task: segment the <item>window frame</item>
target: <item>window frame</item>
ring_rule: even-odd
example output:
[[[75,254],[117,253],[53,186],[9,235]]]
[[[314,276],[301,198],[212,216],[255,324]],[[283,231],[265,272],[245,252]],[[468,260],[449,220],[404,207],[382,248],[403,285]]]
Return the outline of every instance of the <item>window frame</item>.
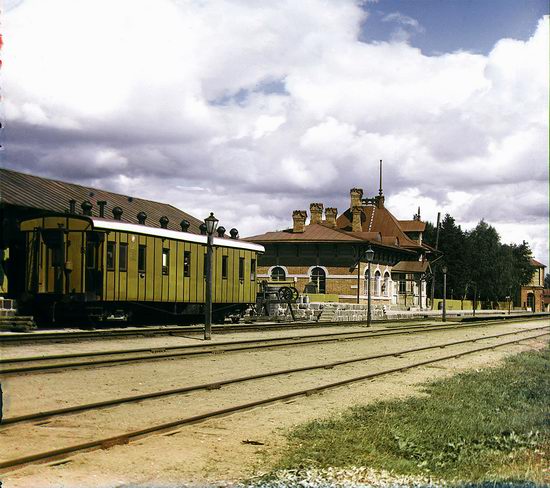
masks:
[[[222,279],[228,279],[228,255],[222,255],[221,270]]]
[[[85,259],[85,265],[86,269],[95,269],[97,265],[96,260],[96,251],[97,247],[95,243],[91,241],[87,240],[86,242]]]
[[[276,266],[271,269],[270,276],[271,281],[286,281],[287,277],[286,272],[284,268],[280,266]],[[274,273],[277,269],[277,274],[278,275],[274,276]],[[279,273],[278,269],[279,270],[281,271]],[[280,278],[282,275],[282,279]]]
[[[310,276],[310,281],[317,285],[317,294],[326,294],[326,288],[327,274],[325,270],[319,266],[317,266],[311,269]],[[314,279],[314,273],[317,269],[322,273],[318,273],[320,279]],[[322,282],[322,287],[320,286]]]
[[[239,257],[239,265],[238,269],[239,277],[239,281],[242,282],[244,281],[244,274],[245,262],[245,258],[243,257]]]
[[[106,252],[106,267],[107,271],[115,271],[116,257],[116,241],[107,241]]]
[[[119,242],[119,267],[118,265],[119,272],[127,272],[128,270],[128,243],[123,242]]]
[[[139,244],[138,247],[138,261],[137,265],[138,269],[138,273],[145,273],[146,271],[147,257],[147,246],[144,244]]]
[[[183,276],[186,277],[190,277],[191,275],[191,263],[192,255],[190,250],[184,250],[183,263]]]
[[[161,268],[162,274],[163,276],[167,276],[169,275],[170,263],[170,249],[168,248],[164,248],[163,246],[162,250],[161,259]]]
[[[250,281],[255,281],[256,277],[256,259],[251,259],[250,274]]]

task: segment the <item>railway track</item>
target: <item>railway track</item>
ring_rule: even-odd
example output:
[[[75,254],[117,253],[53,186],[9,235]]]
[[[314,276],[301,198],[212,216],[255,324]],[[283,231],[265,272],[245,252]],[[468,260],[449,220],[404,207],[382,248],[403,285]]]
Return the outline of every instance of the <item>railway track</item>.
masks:
[[[54,342],[66,342],[88,340],[101,340],[140,337],[150,337],[166,335],[203,334],[204,326],[163,326],[161,327],[146,327],[125,329],[121,328],[113,329],[101,329],[73,332],[41,332],[0,334],[0,345],[11,345]],[[277,330],[311,329],[335,326],[348,326],[366,325],[366,321],[354,321],[338,322],[301,322],[258,324],[230,325],[213,325],[212,330],[213,334],[223,334],[239,332],[251,332]],[[489,316],[448,316],[449,321],[469,322],[474,321],[512,320],[533,318],[550,315],[546,313],[538,313],[536,314],[524,314],[506,315],[502,314]],[[395,327],[400,327],[412,323],[424,323],[428,320],[439,320],[440,316],[432,316],[426,315],[422,317],[399,319],[374,320],[376,325],[400,324]]]
[[[89,352],[82,353],[0,359],[0,375],[4,376],[16,374],[48,372],[70,368],[76,368],[106,366],[138,361],[154,361],[195,356],[199,355],[241,351],[257,349],[284,347],[335,341],[356,340],[367,338],[416,333],[443,331],[453,329],[475,328],[498,323],[494,321],[488,322],[482,321],[463,325],[451,325],[402,327],[391,330],[371,330],[348,332],[339,332],[260,339],[254,339],[186,345]]]
[[[431,350],[437,350],[482,341],[492,341],[505,337],[515,335],[520,337],[464,350],[445,355],[404,364],[379,371],[361,374],[320,384],[304,389],[291,389],[280,394],[249,399],[249,401],[207,411],[166,422],[162,422],[112,436],[88,440],[77,444],[46,451],[28,454],[0,462],[0,470],[10,470],[29,463],[49,461],[69,456],[77,452],[104,448],[119,444],[125,444],[133,440],[153,434],[172,431],[182,426],[252,408],[298,397],[317,393],[342,386],[455,358],[550,335],[549,325],[522,330],[478,337],[373,355],[349,358],[342,360],[290,369],[265,372],[247,376],[220,380],[216,382],[157,392],[84,405],[77,405],[72,407],[5,419],[6,426],[2,429],[4,435],[12,428],[17,428],[17,424],[89,411],[93,412],[113,406],[136,403],[163,397],[192,393],[202,390],[216,390],[225,386],[283,376],[288,376],[320,369],[331,370],[340,366],[386,358],[396,357],[401,361],[405,355]],[[54,430],[53,439],[57,438]],[[78,421],[75,426],[81,426]]]
[[[194,334],[202,335],[204,331],[204,326],[169,326],[151,327],[147,326],[138,328],[118,328],[98,329],[83,331],[35,332],[0,335],[0,344],[22,344],[52,342],[67,342],[87,340],[101,340],[140,337],[149,337],[169,335],[174,336]],[[350,321],[345,323],[339,322],[285,322],[261,324],[223,325],[212,325],[213,334],[221,335],[230,333],[241,332],[276,331],[280,330],[313,329],[335,326],[349,325],[354,326],[367,324],[363,321]],[[404,324],[426,322],[426,317],[419,318],[377,321],[381,324],[393,323]]]

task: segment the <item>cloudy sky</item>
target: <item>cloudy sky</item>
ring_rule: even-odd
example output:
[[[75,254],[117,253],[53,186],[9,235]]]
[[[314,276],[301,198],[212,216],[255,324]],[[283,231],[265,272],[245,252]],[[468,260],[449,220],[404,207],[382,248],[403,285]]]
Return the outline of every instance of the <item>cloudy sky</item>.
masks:
[[[292,209],[308,209],[311,201],[345,210],[349,205],[349,188],[362,187],[368,196],[377,193],[379,159],[384,159],[384,188],[387,204],[398,218],[411,218],[420,205],[423,219],[435,222],[437,212],[449,213],[467,229],[483,218],[498,229],[504,242],[529,241],[537,258],[548,264],[548,69],[549,21],[546,0],[279,0],[4,0],[2,27],[2,167],[171,203],[201,218],[213,210],[225,227],[237,226],[243,236],[290,226]]]

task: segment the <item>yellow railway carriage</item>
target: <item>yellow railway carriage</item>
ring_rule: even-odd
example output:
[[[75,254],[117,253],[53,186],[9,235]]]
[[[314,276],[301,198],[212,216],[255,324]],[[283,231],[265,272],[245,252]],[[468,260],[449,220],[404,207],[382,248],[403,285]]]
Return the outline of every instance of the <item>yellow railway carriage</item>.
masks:
[[[205,262],[207,236],[85,216],[53,214],[20,222],[20,230],[26,234],[26,303],[37,318],[46,321],[72,320],[83,317],[98,320],[113,318],[128,319],[137,322],[186,319],[200,320],[203,310],[206,289]],[[262,246],[231,238],[214,238],[213,267],[213,313],[215,321],[244,309],[256,300],[256,270],[257,256],[265,250]]]

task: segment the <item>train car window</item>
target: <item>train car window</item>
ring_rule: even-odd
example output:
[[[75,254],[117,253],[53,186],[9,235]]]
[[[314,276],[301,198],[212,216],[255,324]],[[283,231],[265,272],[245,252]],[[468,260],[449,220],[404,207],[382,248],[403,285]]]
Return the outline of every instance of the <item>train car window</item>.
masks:
[[[240,257],[239,260],[239,280],[244,280],[244,257]]]
[[[256,260],[252,258],[251,263],[250,280],[253,281],[256,279]]]
[[[107,243],[107,247],[106,266],[108,271],[114,271],[115,267],[115,242],[109,241]]]
[[[139,245],[138,250],[138,273],[142,273],[146,272],[146,245]]]
[[[228,275],[228,257],[227,255],[223,255],[222,258],[222,279],[227,279]]]
[[[164,275],[168,275],[169,273],[169,249],[165,248],[163,248],[162,253],[162,274]]]
[[[94,269],[96,265],[95,260],[96,255],[95,250],[95,244],[92,242],[88,241],[86,244],[86,268],[90,269]]]
[[[127,271],[128,263],[128,244],[126,243],[120,243],[119,246],[119,271]]]
[[[184,277],[190,277],[191,275],[191,251],[184,251]]]

